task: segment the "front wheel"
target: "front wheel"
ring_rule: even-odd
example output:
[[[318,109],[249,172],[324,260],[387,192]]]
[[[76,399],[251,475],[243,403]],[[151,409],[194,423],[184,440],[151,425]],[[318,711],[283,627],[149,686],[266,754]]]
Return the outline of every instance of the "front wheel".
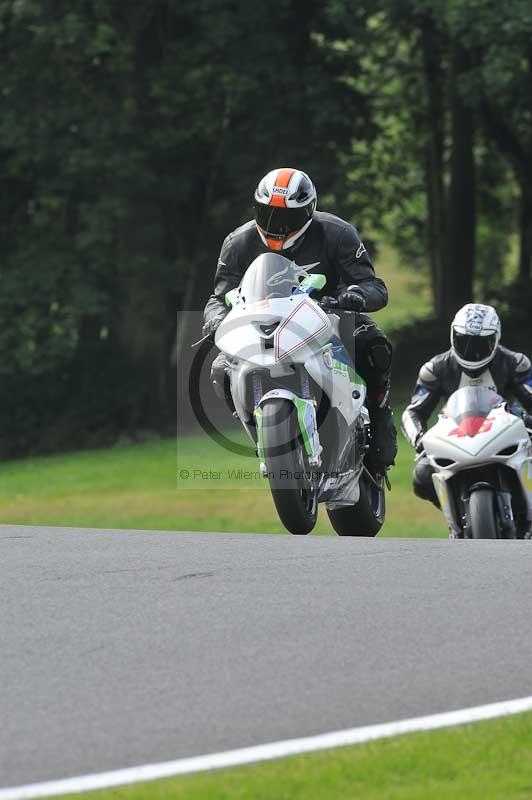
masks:
[[[385,494],[383,485],[377,485],[364,471],[360,478],[360,495],[359,500],[356,504],[327,512],[332,525],[338,535],[343,536],[375,537],[380,530],[385,520]]]
[[[318,481],[314,470],[309,469],[306,453],[299,429],[296,411],[293,404],[289,400],[278,399],[266,401],[263,406],[262,417],[262,427],[265,461],[271,492],[277,512],[284,526],[293,534],[307,535],[315,526],[318,507]]]
[[[469,511],[471,538],[476,539],[497,539],[497,521],[495,511],[494,492],[490,489],[478,489],[471,494],[469,501]]]

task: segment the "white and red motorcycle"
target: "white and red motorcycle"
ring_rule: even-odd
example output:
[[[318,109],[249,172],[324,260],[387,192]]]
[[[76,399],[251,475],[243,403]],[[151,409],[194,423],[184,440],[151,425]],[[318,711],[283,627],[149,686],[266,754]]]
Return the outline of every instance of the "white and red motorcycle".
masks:
[[[452,538],[495,539],[528,538],[532,519],[532,446],[529,433],[522,418],[511,411],[503,398],[491,389],[483,387],[462,387],[452,394],[437,422],[422,438],[425,453],[434,469],[433,482]]]
[[[374,536],[383,525],[385,510],[384,487],[365,467],[364,460],[370,441],[369,417],[365,407],[366,387],[338,336],[339,317],[311,299],[310,293],[325,286],[325,276],[308,272],[280,254],[269,253],[260,256],[249,266],[238,288],[228,293],[226,301],[232,308],[216,331],[216,345],[226,355],[229,365],[231,395],[239,419],[255,444],[262,475],[267,478],[278,514],[285,527],[294,534],[308,534],[316,524],[318,504],[325,503],[331,523],[338,534],[350,536]]]

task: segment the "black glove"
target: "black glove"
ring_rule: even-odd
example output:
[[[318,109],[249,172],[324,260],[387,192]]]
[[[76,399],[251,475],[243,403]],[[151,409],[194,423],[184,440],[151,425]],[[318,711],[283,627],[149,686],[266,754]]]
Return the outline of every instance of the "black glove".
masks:
[[[226,316],[228,312],[220,312],[214,317],[209,320],[203,325],[202,330],[202,335],[211,339],[214,341],[214,338],[216,331],[223,320]]]
[[[524,409],[517,405],[513,405],[507,404],[506,408],[509,412],[522,419],[524,424],[527,429],[532,429],[532,415],[527,413]]]
[[[338,300],[331,296],[324,296],[320,302],[320,306],[326,309],[330,308],[331,309],[338,308]]]
[[[360,292],[355,291],[348,288],[347,290],[339,294],[338,299],[339,308],[347,310],[362,312],[365,308],[365,299]]]

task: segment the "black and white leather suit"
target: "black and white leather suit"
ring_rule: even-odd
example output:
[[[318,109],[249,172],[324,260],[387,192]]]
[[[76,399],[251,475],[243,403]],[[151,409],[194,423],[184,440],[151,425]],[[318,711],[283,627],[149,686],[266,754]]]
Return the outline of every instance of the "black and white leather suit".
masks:
[[[479,386],[491,388],[508,401],[517,401],[528,413],[532,413],[532,377],[531,362],[527,356],[498,345],[491,362],[487,366],[475,371],[465,370],[457,361],[451,349],[435,356],[421,367],[413,396],[402,416],[402,426],[404,434],[413,447],[417,446],[421,437],[426,430],[430,416],[439,404],[446,401],[454,391],[463,386]],[[413,476],[413,486],[415,494],[438,505],[432,479],[433,470],[426,456],[422,456],[416,464]]]
[[[328,213],[316,211],[308,229],[292,248],[282,251],[282,255],[291,259],[311,273],[320,273],[326,276],[324,291],[312,295],[318,299],[326,295],[336,297],[348,287],[354,287],[364,299],[364,311],[373,312],[382,309],[388,302],[387,289],[383,281],[377,277],[369,256],[354,227],[338,217]],[[373,428],[375,461],[388,465],[394,462],[397,447],[395,430],[388,402],[391,373],[391,346],[382,330],[364,313],[344,315],[340,313],[340,336],[368,387],[368,407]],[[205,323],[228,312],[224,294],[239,285],[248,266],[261,254],[271,252],[263,242],[252,219],[228,235],[223,244],[220,254],[214,282],[214,291],[207,302],[204,313]],[[226,362],[222,353],[213,362],[212,377],[218,396],[224,396],[224,371]]]

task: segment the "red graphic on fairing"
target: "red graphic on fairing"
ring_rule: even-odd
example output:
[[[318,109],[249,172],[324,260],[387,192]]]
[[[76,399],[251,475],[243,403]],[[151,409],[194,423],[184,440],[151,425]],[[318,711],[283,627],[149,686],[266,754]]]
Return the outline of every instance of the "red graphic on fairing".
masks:
[[[484,433],[490,431],[493,425],[494,420],[489,418],[472,416],[461,421],[458,427],[449,432],[449,436],[457,436],[458,438],[467,437],[473,437],[480,433]]]

